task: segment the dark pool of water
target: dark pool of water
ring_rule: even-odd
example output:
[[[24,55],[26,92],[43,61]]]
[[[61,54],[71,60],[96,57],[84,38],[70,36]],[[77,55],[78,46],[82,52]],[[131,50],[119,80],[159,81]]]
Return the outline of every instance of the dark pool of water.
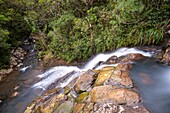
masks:
[[[139,91],[139,92],[143,99],[143,101],[146,107],[153,113],[170,113],[170,67],[159,63],[151,58],[147,58],[144,60],[142,60],[135,63],[132,69],[131,74],[133,80]]]

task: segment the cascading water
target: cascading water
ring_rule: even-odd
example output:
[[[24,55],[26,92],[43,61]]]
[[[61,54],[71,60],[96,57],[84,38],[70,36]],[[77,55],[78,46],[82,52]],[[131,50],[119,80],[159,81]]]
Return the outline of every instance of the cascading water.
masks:
[[[104,62],[108,60],[111,56],[116,56],[118,57],[133,53],[139,53],[143,55],[143,56],[150,57],[152,56],[152,53],[148,52],[141,51],[137,49],[133,48],[121,48],[111,53],[105,54],[99,54],[88,62],[87,63],[83,68],[79,68],[75,66],[60,66],[54,67],[46,71],[45,73],[34,76],[33,73],[29,74],[26,74],[28,70],[31,66],[25,67],[21,69],[22,74],[19,79],[22,80],[18,82],[22,82],[23,78],[24,80],[30,78],[29,76],[31,76],[31,79],[36,79],[38,78],[37,82],[33,82],[28,86],[24,86],[23,90],[21,90],[21,93],[15,98],[6,103],[0,111],[2,111],[5,113],[22,113],[26,108],[36,97],[40,95],[49,88],[49,86],[53,85],[53,87],[64,87],[71,81],[76,78],[85,71],[86,71],[89,69],[100,69],[107,65],[100,65],[98,66],[97,64],[102,61]],[[143,89],[140,89],[140,82],[138,82],[134,76],[139,72],[133,71],[132,72],[132,77],[137,85],[139,84],[139,88],[142,94],[143,91],[144,93]],[[138,70],[138,66],[135,62],[135,66],[134,70]],[[152,107],[150,107],[150,102],[148,105],[146,101],[146,105],[151,108],[150,109],[152,112]],[[19,105],[21,105],[22,103],[22,107],[18,110],[16,110]],[[147,99],[144,94],[141,95],[144,95],[144,100]],[[111,66],[115,66],[118,64],[115,64]],[[141,66],[142,64],[141,62],[141,64],[139,63]],[[148,95],[150,94],[148,91]],[[17,103],[19,104],[17,107]],[[152,73],[153,71],[149,72]],[[165,83],[163,86],[166,85]],[[145,89],[148,90],[150,89]]]

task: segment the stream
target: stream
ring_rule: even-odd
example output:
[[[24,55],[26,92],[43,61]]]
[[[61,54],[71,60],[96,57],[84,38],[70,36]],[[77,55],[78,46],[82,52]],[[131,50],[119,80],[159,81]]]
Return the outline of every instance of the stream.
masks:
[[[100,69],[105,66],[117,66],[117,64],[103,65],[99,65],[100,62],[104,62],[108,60],[111,56],[115,56],[119,57],[133,53],[139,53],[146,57],[146,59],[135,62],[133,62],[133,67],[131,71],[131,76],[134,82],[136,87],[137,87],[146,107],[153,113],[170,113],[170,108],[168,107],[170,104],[170,67],[164,65],[159,63],[152,58],[152,52],[146,52],[133,48],[121,48],[113,52],[102,54],[102,53],[97,55],[86,63],[85,65],[80,67],[72,66],[59,66],[53,67],[49,69],[44,72],[40,69],[35,66],[30,65],[24,66],[26,67],[21,68],[19,72],[13,72],[9,78],[2,84],[0,84],[0,96],[5,96],[9,91],[8,87],[12,86],[17,89],[18,93],[16,97],[4,100],[0,107],[0,113],[23,113],[27,106],[35,100],[39,96],[47,90],[48,90],[52,87],[59,87],[63,88],[69,84],[73,80],[86,71],[90,69]]]

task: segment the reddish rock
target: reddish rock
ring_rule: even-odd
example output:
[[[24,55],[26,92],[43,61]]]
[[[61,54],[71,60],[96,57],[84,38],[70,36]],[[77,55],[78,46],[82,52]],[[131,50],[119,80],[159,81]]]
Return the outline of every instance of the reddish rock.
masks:
[[[113,102],[117,104],[124,104],[131,105],[135,103],[139,102],[139,95],[135,92],[131,90],[124,88],[119,88],[114,86],[108,85],[104,85],[106,86],[98,86],[93,88],[90,93],[90,97],[92,102]]]
[[[128,56],[123,58],[121,61],[122,62],[126,62],[140,60],[144,58],[145,57],[141,54],[129,54]]]
[[[109,77],[109,82],[111,82],[111,84],[116,85],[122,85],[129,88],[129,87],[133,87],[133,83],[129,75],[129,72],[125,71],[122,71],[118,69],[116,70],[115,70],[110,78]]]
[[[121,76],[120,77],[121,79],[120,84],[125,86],[128,87],[133,87],[133,85],[132,81],[128,72],[122,72]]]
[[[74,112],[72,113],[81,113],[79,112],[83,111],[83,109],[85,105],[85,103],[76,103],[75,107],[74,108]]]
[[[117,65],[116,69],[118,69],[122,71],[128,71],[132,68],[132,64],[128,63],[129,64],[125,63],[121,63]]]
[[[94,79],[95,72],[91,71],[93,70],[88,70],[88,71],[81,75],[77,80],[75,84],[74,88],[77,93],[80,93],[81,91],[85,91],[91,88],[92,83]]]

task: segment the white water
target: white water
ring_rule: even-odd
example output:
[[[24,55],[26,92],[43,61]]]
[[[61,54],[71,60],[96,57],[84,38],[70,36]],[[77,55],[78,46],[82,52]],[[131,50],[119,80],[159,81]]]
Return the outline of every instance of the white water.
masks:
[[[152,53],[146,52],[141,51],[134,48],[122,48],[113,52],[104,54],[99,54],[97,55],[86,64],[83,68],[79,68],[75,66],[60,66],[54,67],[50,69],[44,73],[37,76],[33,74],[37,74],[35,73],[30,73],[28,72],[33,70],[29,69],[33,67],[32,65],[25,67],[20,70],[20,72],[22,72],[25,78],[22,78],[22,80],[35,80],[35,82],[32,82],[28,85],[21,85],[24,90],[15,98],[11,101],[8,102],[10,103],[5,104],[2,110],[4,109],[6,111],[10,113],[23,113],[26,108],[32,101],[43,93],[46,89],[51,88],[48,86],[52,86],[52,88],[56,87],[60,87],[62,88],[69,84],[70,82],[83,73],[83,72],[88,70],[89,69],[93,69],[95,66],[95,69],[101,69],[102,67],[109,66],[115,66],[119,64],[106,65],[102,65],[96,66],[99,62],[103,61],[107,61],[109,58],[113,56],[113,55],[118,57],[133,53],[140,53],[145,56],[149,57],[152,56]],[[22,105],[20,109],[20,111],[16,110],[15,105],[19,104],[17,103],[22,103]],[[40,78],[42,80],[36,80],[36,78]],[[30,75],[31,77],[31,78],[29,77]],[[23,81],[20,82],[23,83]],[[120,108],[120,109],[124,110],[121,108]]]
[[[139,53],[143,55],[144,56],[151,57],[152,55],[152,53],[146,52],[133,48],[122,48],[113,52],[105,54],[99,54],[92,59],[88,62],[87,63],[83,68],[79,68],[75,66],[60,66],[54,67],[42,74],[37,77],[40,77],[42,79],[41,81],[37,83],[32,86],[34,88],[41,88],[45,90],[49,85],[54,83],[58,80],[65,76],[69,73],[73,71],[77,72],[75,73],[67,80],[59,84],[60,87],[65,87],[71,81],[80,75],[83,71],[87,71],[89,69],[93,69],[100,61],[104,61],[104,62],[108,60],[111,56],[116,56],[118,57],[126,55],[133,53]],[[105,66],[109,66],[107,65],[102,65],[95,68],[96,69],[100,69]],[[117,66],[117,64],[113,64],[115,65],[109,65],[112,66]]]
[[[108,60],[111,56],[117,56],[118,57],[127,55],[133,53],[138,53],[142,54],[142,55],[147,57],[151,57],[153,55],[149,52],[145,52],[134,48],[121,48],[111,53],[105,54],[102,53],[97,55],[98,56],[96,56],[85,65],[84,68],[85,70],[89,69],[93,69],[99,62],[100,61],[104,61],[104,62]]]
[[[73,71],[79,72],[80,70],[80,69],[74,66],[57,66],[59,67],[54,67],[48,71],[43,74],[39,75],[38,77],[42,78],[43,80],[39,82],[34,85],[33,86],[33,87],[38,88],[43,88],[45,90],[49,85],[53,83],[57,80],[63,77],[67,74]],[[71,77],[73,79],[78,76],[76,73],[75,75]]]

